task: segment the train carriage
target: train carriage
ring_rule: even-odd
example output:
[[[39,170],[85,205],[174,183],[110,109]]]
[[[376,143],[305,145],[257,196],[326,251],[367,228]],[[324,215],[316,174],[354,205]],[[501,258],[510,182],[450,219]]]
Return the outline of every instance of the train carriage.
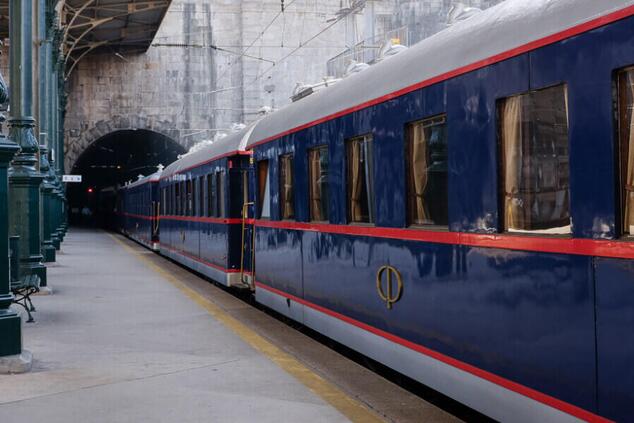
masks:
[[[256,174],[255,275],[256,301],[501,421],[633,420],[634,405],[634,244],[629,240],[634,226],[634,152],[634,102],[634,2],[630,0],[509,0],[450,28],[405,51],[262,119],[249,138]]]
[[[161,208],[161,253],[227,286],[245,287],[250,283],[251,256],[247,241],[251,236],[247,210],[244,205],[249,203],[248,192],[250,154],[243,149],[252,128],[246,128],[184,157],[166,168],[162,174],[160,184]]]
[[[120,210],[118,213],[119,224],[124,234],[153,250],[158,252],[159,234],[159,205],[158,184],[161,173],[161,170],[151,175],[140,178],[136,181],[126,185],[120,188],[118,193]]]
[[[634,421],[634,265],[634,0],[507,0],[363,71],[263,118],[251,127],[182,158],[164,170],[159,183],[161,253],[225,285],[254,288],[256,301],[500,421]],[[130,192],[144,183],[126,188],[125,210],[134,215]],[[138,224],[126,218],[126,232]]]

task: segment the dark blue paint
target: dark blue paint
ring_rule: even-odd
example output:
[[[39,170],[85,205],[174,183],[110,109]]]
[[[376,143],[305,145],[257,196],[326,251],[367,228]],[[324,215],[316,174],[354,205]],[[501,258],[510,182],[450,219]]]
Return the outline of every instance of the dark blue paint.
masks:
[[[596,259],[597,297],[597,336],[598,358],[599,410],[601,414],[617,421],[634,421],[634,265],[633,261],[610,259]]]

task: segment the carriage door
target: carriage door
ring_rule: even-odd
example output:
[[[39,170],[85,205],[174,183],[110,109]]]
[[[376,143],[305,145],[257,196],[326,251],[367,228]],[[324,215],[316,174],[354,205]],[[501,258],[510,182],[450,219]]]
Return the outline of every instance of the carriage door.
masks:
[[[252,287],[254,286],[253,276],[254,262],[254,234],[252,220],[254,216],[253,211],[254,202],[250,201],[249,178],[249,170],[244,168],[241,172],[242,212],[241,210],[242,230],[241,239],[242,243],[241,252],[241,282]]]

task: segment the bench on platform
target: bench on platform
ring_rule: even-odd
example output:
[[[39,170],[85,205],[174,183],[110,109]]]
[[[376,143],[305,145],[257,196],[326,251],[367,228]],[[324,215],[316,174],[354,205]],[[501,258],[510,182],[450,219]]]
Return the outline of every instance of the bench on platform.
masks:
[[[36,311],[30,297],[40,291],[40,277],[33,274],[21,276],[20,274],[19,255],[19,236],[12,236],[9,238],[10,256],[10,288],[14,298],[13,302],[21,306],[26,310],[28,317],[27,322],[35,322],[31,313]]]
[[[21,306],[26,310],[28,317],[27,323],[34,322],[34,320],[31,313],[36,311],[35,307],[34,307],[30,297],[40,291],[40,277],[36,275],[27,275],[16,281],[11,281],[11,291],[14,296],[13,302]]]

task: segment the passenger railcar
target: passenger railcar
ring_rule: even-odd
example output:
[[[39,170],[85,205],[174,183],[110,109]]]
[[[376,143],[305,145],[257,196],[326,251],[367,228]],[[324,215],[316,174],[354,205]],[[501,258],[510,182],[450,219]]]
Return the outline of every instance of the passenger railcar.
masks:
[[[243,215],[249,202],[248,191],[250,154],[244,150],[251,127],[220,140],[194,153],[189,154],[166,168],[161,176],[160,191],[162,208],[161,219],[161,237],[160,250],[162,254],[207,276],[227,286],[247,286],[250,282],[251,258],[249,248],[243,248],[251,237],[248,215]]]
[[[262,119],[251,128],[200,154],[178,161],[161,179],[163,203],[172,201],[161,217],[161,252],[229,286],[229,275],[245,262],[234,258],[249,254],[256,301],[494,418],[503,421],[633,421],[634,387],[634,188],[634,0],[507,0],[355,75]],[[231,212],[223,221],[208,217],[207,174],[235,169],[242,175],[222,184]],[[230,236],[231,227],[243,225],[253,216],[253,236]],[[251,215],[237,214],[255,202]]]
[[[158,252],[159,234],[159,205],[158,184],[161,173],[161,170],[151,175],[140,178],[136,181],[121,187],[118,192],[118,202],[119,202],[117,215],[120,227],[122,232],[131,238],[153,250]]]
[[[405,51],[264,118],[253,130],[248,146],[253,152],[260,190],[257,196],[255,293],[258,302],[501,421],[528,421],[634,419],[634,247],[629,238],[634,228],[634,144],[632,106],[634,75],[634,2],[627,0],[510,0],[453,26]]]

